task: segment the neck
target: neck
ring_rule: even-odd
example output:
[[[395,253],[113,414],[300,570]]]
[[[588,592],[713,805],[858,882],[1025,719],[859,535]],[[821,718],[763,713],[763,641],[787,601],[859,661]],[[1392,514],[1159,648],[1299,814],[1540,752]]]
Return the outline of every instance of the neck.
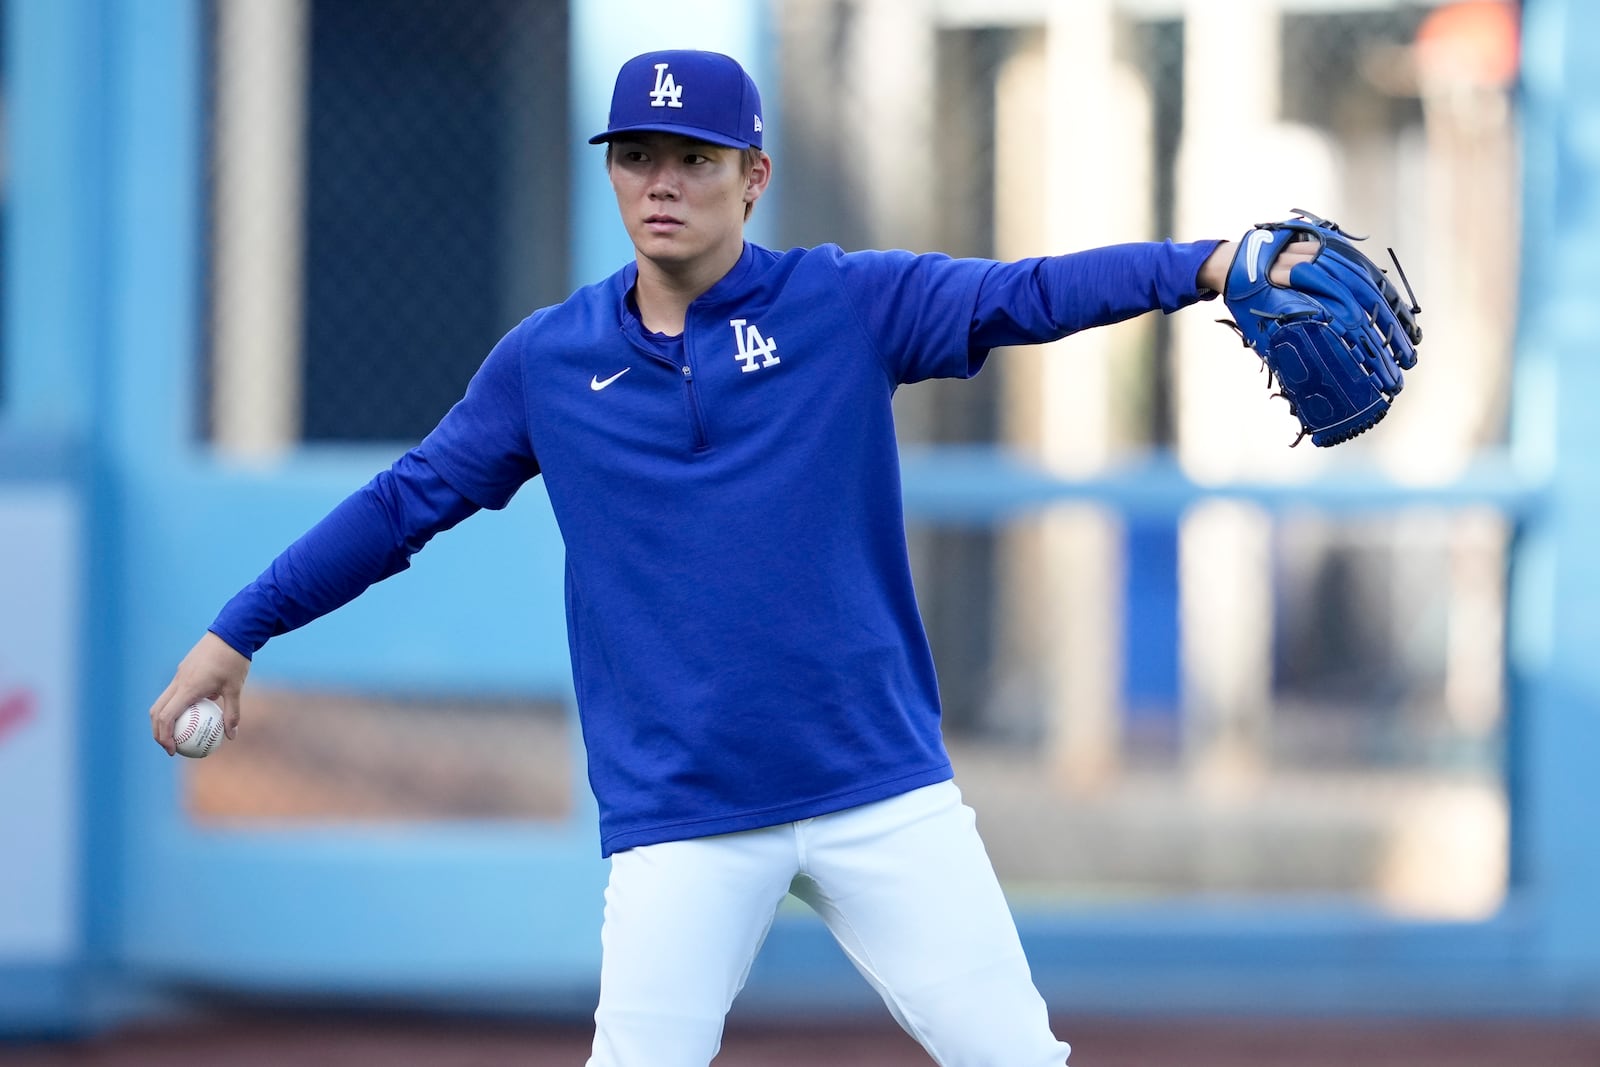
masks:
[[[637,257],[638,274],[635,289],[635,298],[644,327],[653,332],[670,335],[681,334],[684,330],[687,311],[690,304],[714,285],[736,265],[743,251],[742,239],[738,244],[714,257],[708,257],[689,263],[664,263],[641,255]]]

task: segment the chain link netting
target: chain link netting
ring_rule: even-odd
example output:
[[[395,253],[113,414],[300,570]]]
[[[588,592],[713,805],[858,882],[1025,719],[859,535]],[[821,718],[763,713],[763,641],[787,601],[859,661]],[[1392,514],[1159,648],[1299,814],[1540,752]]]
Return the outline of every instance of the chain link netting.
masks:
[[[224,440],[263,407],[283,408],[267,442],[418,441],[453,403],[490,347],[530,309],[565,297],[568,186],[566,8],[548,0],[478,0],[466,5],[415,0],[284,0],[280,3],[217,1],[207,7],[212,34],[212,349],[213,381],[229,395],[213,396],[214,432]],[[243,359],[277,361],[287,368],[272,382],[285,397],[264,395],[224,369]],[[250,184],[292,157],[277,190]],[[262,47],[263,27],[290,38],[277,47]],[[263,335],[282,338],[261,352]]]

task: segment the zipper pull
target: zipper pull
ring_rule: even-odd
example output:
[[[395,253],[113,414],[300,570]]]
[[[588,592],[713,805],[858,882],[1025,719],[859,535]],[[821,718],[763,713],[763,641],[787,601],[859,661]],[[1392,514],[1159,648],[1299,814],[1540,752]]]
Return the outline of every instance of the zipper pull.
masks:
[[[689,365],[685,364],[682,368],[683,375],[686,381],[692,381],[693,377],[692,369]]]

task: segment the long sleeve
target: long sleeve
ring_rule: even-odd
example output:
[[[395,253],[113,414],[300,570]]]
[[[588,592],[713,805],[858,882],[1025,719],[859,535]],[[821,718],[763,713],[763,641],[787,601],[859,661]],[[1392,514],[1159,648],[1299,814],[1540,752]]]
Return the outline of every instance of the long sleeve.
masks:
[[[445,531],[478,510],[478,506],[454,488],[414,449],[349,497],[275,559],[261,575],[228,601],[209,629],[248,658],[272,637],[291,631],[353,600],[370,586],[409,567],[410,558],[438,532]]]
[[[1154,310],[1171,312],[1215,294],[1198,288],[1197,272],[1219,242],[1210,241],[1181,244],[1169,242],[1113,245],[1064,255],[997,264],[984,277],[973,313],[970,344],[975,354],[999,346],[1050,341],[1084,329],[1111,324]]]

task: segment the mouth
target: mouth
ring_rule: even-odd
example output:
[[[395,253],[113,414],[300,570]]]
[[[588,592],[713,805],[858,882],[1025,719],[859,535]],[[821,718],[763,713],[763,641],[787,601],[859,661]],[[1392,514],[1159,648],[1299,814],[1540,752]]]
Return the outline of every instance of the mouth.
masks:
[[[660,233],[671,232],[683,227],[684,223],[679,219],[669,215],[661,214],[652,214],[643,220],[645,227],[652,232]]]

